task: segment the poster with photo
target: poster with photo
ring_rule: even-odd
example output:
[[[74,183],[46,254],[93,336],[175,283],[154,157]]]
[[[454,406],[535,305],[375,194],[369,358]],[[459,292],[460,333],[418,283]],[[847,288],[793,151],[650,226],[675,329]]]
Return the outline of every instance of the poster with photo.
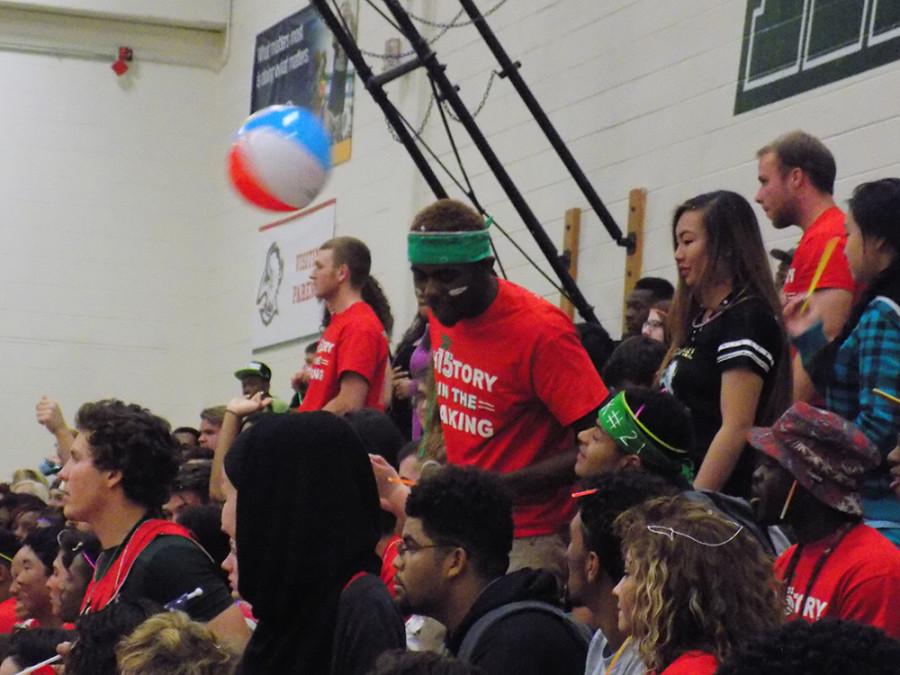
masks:
[[[355,71],[347,56],[315,9],[310,6],[286,18],[257,35],[254,56],[251,103],[251,113],[271,105],[290,104],[308,108],[321,118],[332,137],[332,163],[336,165],[348,160],[351,156],[352,122]],[[355,38],[359,5],[358,0],[341,0],[339,10]]]

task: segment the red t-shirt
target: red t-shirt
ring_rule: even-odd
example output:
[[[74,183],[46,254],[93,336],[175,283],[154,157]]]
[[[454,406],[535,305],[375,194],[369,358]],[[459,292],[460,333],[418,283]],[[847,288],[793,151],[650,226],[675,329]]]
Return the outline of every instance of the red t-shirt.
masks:
[[[575,447],[570,425],[598,407],[608,393],[580,342],[571,320],[560,310],[525,289],[500,279],[498,295],[486,311],[477,317],[460,321],[452,327],[443,326],[433,315],[429,321],[437,396],[448,462],[507,474]],[[568,488],[537,496],[533,503],[517,503],[514,515],[516,538],[552,534],[566,523],[572,507]]]
[[[892,543],[873,528],[860,523],[849,531],[827,559],[806,599],[802,613],[796,607],[806,591],[811,573],[823,552],[834,543],[834,535],[804,546],[792,580],[787,590],[786,620],[801,618],[813,622],[826,617],[855,621],[881,629],[893,638],[900,639],[900,551]],[[776,577],[783,582],[790,561],[796,549],[796,545],[786,550],[776,561],[774,568]]]
[[[399,546],[402,540],[399,536],[395,535],[391,537],[382,554],[382,563],[380,577],[384,583],[392,597],[396,597],[396,588],[395,583],[396,569],[394,566],[394,562],[398,556]]]
[[[0,604],[0,634],[11,634],[13,631],[18,620],[16,616],[16,598],[12,596]]]
[[[661,671],[659,675],[714,675],[718,669],[719,663],[715,656],[709,653],[700,651],[690,651],[683,654],[670,664],[668,667]]]
[[[827,243],[834,237],[839,237],[839,243],[829,260],[817,285],[817,289],[843,289],[854,293],[855,285],[844,251],[847,239],[845,228],[845,214],[836,206],[832,206],[823,212],[802,235],[786,277],[783,291],[786,299],[805,293],[810,286]]]
[[[320,339],[311,372],[309,387],[298,410],[303,411],[320,410],[339,393],[341,376],[345,373],[352,372],[362,376],[369,384],[365,407],[383,410],[382,391],[388,358],[388,344],[383,327],[374,311],[366,302],[358,301],[343,311],[333,315],[330,323]]]

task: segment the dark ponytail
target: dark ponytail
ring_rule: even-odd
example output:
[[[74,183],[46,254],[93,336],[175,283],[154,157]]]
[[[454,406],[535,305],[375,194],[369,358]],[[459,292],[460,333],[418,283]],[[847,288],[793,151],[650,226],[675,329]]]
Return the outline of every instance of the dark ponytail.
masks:
[[[380,285],[373,277],[368,276],[363,283],[361,289],[361,294],[363,301],[367,303],[371,307],[382,324],[386,333],[390,336],[392,331],[394,322],[389,302]]]
[[[864,239],[883,238],[895,251],[894,260],[869,285],[856,305],[838,337],[815,356],[812,362],[812,374],[814,381],[828,381],[839,349],[856,327],[870,302],[879,296],[886,296],[900,306],[900,178],[888,178],[861,184],[855,188],[849,203],[849,209]]]

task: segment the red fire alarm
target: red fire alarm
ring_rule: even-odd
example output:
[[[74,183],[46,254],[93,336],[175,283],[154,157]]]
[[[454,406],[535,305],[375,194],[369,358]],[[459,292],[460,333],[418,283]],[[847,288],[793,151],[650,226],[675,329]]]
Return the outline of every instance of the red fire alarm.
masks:
[[[118,58],[111,66],[112,70],[116,73],[117,76],[122,76],[129,70],[128,62],[132,61],[133,57],[133,50],[129,47],[119,47],[118,54]]]

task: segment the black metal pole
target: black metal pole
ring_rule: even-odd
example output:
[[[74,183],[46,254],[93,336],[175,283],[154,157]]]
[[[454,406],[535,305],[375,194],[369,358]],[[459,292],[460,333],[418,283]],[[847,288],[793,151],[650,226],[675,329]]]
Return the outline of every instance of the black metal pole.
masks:
[[[594,323],[599,323],[592,306],[588,303],[570,274],[559,253],[496,155],[445,73],[444,66],[437,62],[436,56],[397,0],[384,0],[386,5],[443,96],[467,131],[547,259],[560,281],[568,297],[585,320]]]
[[[520,63],[512,61],[476,5],[472,0],[458,0],[472,21],[501,67],[500,75],[509,79],[554,149],[611,236],[621,246],[633,251],[635,244],[632,237],[625,236],[607,209],[539,103],[519,73]]]
[[[327,0],[310,0],[346,53],[349,59],[353,63],[357,73],[376,103],[382,108],[388,122],[394,130],[401,143],[405,146],[411,157],[437,199],[448,197],[442,185],[406,127],[401,116],[389,99],[378,77],[374,75],[354,40],[328,6]]]

